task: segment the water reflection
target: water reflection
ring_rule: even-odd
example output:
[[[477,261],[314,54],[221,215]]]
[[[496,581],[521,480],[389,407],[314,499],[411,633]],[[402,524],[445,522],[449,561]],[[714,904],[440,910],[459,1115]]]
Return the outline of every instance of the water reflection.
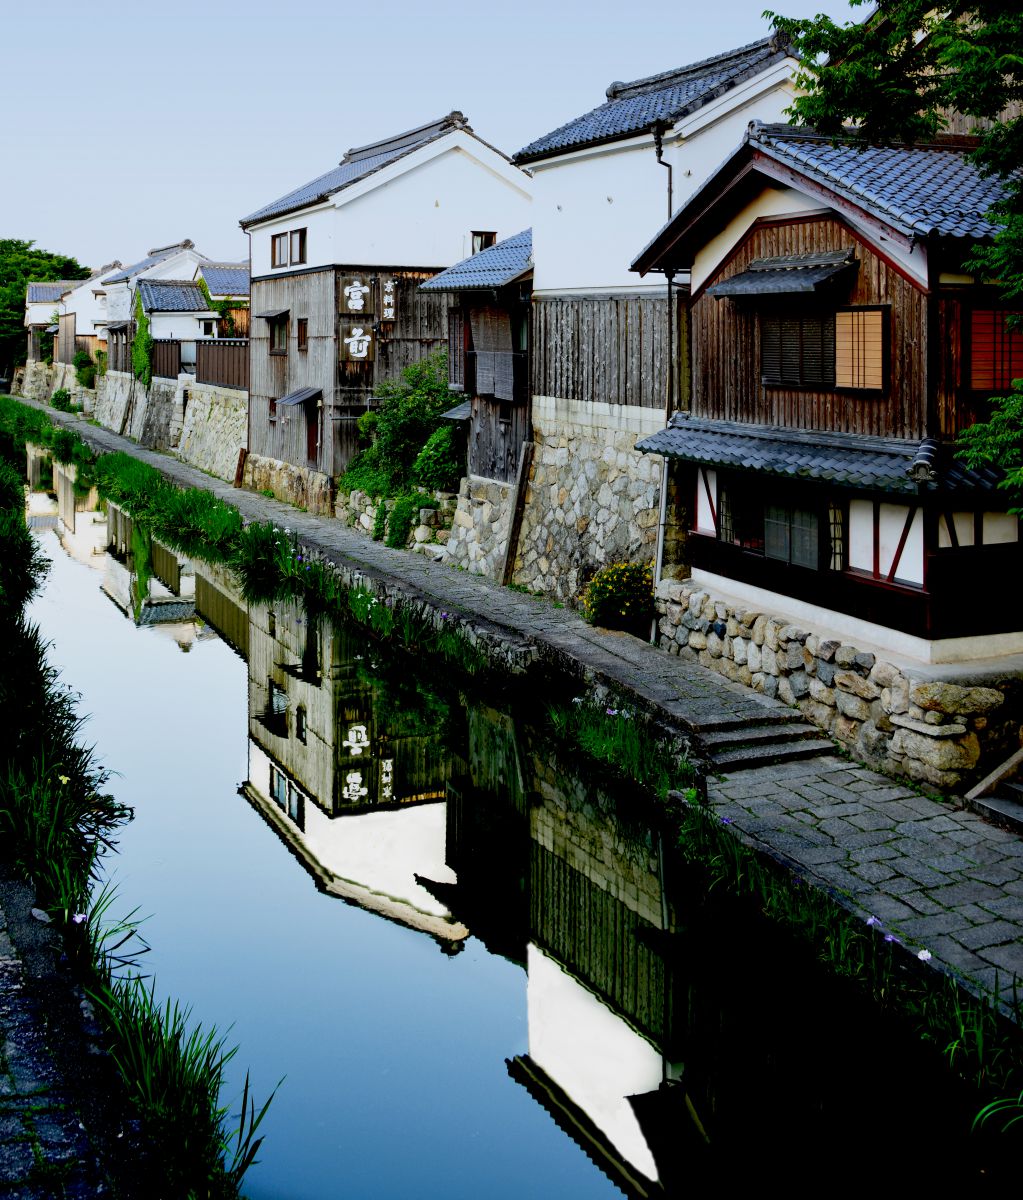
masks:
[[[791,1159],[820,1168],[886,1127],[942,1162],[941,1179],[974,1178],[976,1153],[965,1138],[969,1105],[927,1054],[817,970],[811,954],[788,945],[746,911],[707,890],[673,853],[655,812],[580,768],[544,737],[540,711],[510,714],[492,697],[459,691],[457,681],[421,670],[352,629],[312,619],[295,605],[245,606],[229,573],[166,554],[114,510],[105,517],[70,481],[58,529],[67,554],[102,570],[104,590],[118,590],[134,654],[167,633],[185,648],[219,635],[246,661],[247,763],[240,793],[317,886],[300,877],[307,905],[282,914],[289,938],[315,926],[321,936],[300,947],[304,1002],[341,992],[334,971],[342,942],[361,970],[381,973],[380,989],[367,1004],[403,999],[410,971],[423,989],[415,1013],[403,1008],[371,1028],[366,1070],[344,1077],[343,1099],[331,1070],[319,1063],[354,1039],[352,1010],[340,1028],[312,1025],[300,1035],[315,1044],[313,1072],[283,1090],[272,1113],[264,1164],[253,1176],[252,1195],[329,1195],[335,1178],[360,1177],[351,1195],[604,1195],[614,1187],[629,1196],[675,1195],[685,1186],[753,1173],[762,1179],[788,1178]],[[227,815],[263,830],[232,795],[208,804],[204,838],[248,915],[259,906],[250,875],[251,837],[225,829]],[[324,897],[387,919],[388,927],[367,917],[373,942],[394,958],[358,954],[314,905]],[[473,1004],[483,963],[508,962],[500,1001],[522,1020],[473,1039],[490,1014]],[[379,1143],[354,1135],[307,1136],[327,1100],[351,1105],[336,1125],[354,1127],[362,1109],[378,1112]],[[403,1126],[413,1182],[400,1184],[391,1117],[408,1092],[416,1116]],[[290,1003],[279,991],[276,1005],[260,995],[250,1003],[267,1020]],[[202,821],[178,819],[186,834],[179,857],[191,869],[189,842]],[[263,1047],[256,1036],[239,1055],[258,1074]],[[873,1175],[871,1163],[859,1159],[841,1168],[848,1178]],[[161,687],[153,687],[146,716],[158,723]],[[170,622],[147,626],[175,604],[188,605]],[[380,1072],[401,1039],[400,1070]],[[920,1183],[930,1171],[918,1161],[904,1164]],[[447,1114],[467,1096],[454,1133]],[[29,506],[43,512],[50,500],[37,492]],[[273,842],[273,869],[287,861]],[[109,553],[84,552],[98,538]],[[299,983],[274,979],[290,996]],[[209,956],[222,952],[214,930]]]

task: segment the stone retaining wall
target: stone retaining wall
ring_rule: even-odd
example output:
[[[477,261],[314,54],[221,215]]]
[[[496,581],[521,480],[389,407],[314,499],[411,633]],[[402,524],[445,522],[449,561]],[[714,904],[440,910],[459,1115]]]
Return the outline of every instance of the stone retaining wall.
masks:
[[[257,492],[269,493],[278,499],[317,515],[333,515],[334,507],[333,483],[330,477],[324,473],[259,455],[249,454],[245,462],[242,483],[244,487]]]
[[[662,410],[601,403],[585,403],[539,396],[533,398],[534,453],[516,556],[514,582],[574,604],[587,580],[598,568],[616,561],[651,562],[655,555],[661,480],[661,457],[636,453],[634,444],[641,437],[663,428],[664,418]]]
[[[515,485],[475,476],[462,478],[444,561],[499,582],[502,573],[513,516],[516,490]]]
[[[969,675],[950,670],[947,680],[935,676],[936,668],[902,667],[875,657],[875,653],[801,629],[780,618],[715,598],[693,581],[664,580],[657,586],[658,644],[670,653],[696,661],[729,678],[798,708],[807,720],[829,734],[855,757],[884,772],[951,791],[980,777],[1018,747],[1023,710],[1023,680],[1007,671]]]
[[[181,433],[176,449],[178,457],[221,479],[234,481],[240,450],[247,445],[248,393],[244,390],[218,387],[210,384],[193,383],[187,388]]]
[[[419,519],[411,528],[406,544],[407,548],[421,552],[437,560],[446,560],[446,548],[452,535],[451,528],[456,506],[456,497],[450,493],[436,492],[431,495],[440,503],[440,509],[425,507],[419,510]],[[335,506],[335,516],[356,532],[372,538],[377,524],[377,514],[380,504],[384,504],[388,515],[395,505],[395,499],[383,501],[357,489],[347,493],[339,491]]]

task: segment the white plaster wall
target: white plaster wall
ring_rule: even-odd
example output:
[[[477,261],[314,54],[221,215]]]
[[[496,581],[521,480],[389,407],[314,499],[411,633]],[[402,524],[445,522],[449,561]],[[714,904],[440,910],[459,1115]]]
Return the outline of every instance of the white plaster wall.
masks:
[[[983,514],[983,536],[984,544],[1012,543],[1019,540],[1019,519],[1008,513],[992,513]]]
[[[908,510],[907,505],[882,503],[879,512],[879,568],[882,575],[887,576],[891,569],[905,526]],[[895,578],[900,581],[919,585],[923,585],[923,513],[918,509],[913,519],[896,572]]]
[[[696,510],[696,528],[698,532],[716,536],[717,528],[715,517],[711,507],[710,498],[713,496],[715,507],[717,503],[717,476],[715,470],[701,467],[698,472]]]
[[[53,324],[51,319],[54,313],[62,311],[59,299],[54,301],[26,303],[26,309],[25,326]]]
[[[530,226],[531,178],[474,138],[456,131],[332,196],[328,202],[251,228],[252,276],[271,275],[270,252],[272,234],[303,227],[307,228],[307,267],[340,264],[422,267],[450,265],[471,254],[471,230],[495,231],[499,240]]]
[[[531,943],[527,949],[527,1009],[530,1058],[581,1108],[628,1163],[653,1182],[658,1179],[656,1163],[627,1097],[655,1090],[662,1082],[663,1060],[657,1050],[540,949]]]
[[[132,291],[127,282],[104,285],[107,296],[107,323],[131,319]]]
[[[849,522],[848,537],[849,567],[871,572],[873,568],[873,506],[871,501],[854,499],[849,503]]]
[[[629,270],[630,263],[667,220],[667,171],[656,162],[652,136],[645,136],[528,165],[534,173],[534,292],[660,290],[665,286],[659,274],[642,279]],[[751,120],[780,121],[793,93],[784,63],[758,80],[735,89],[676,127],[681,139],[665,141],[665,158],[673,164],[673,208],[676,212],[739,145]]]
[[[202,339],[201,318],[191,313],[178,312],[162,313],[150,313],[150,330],[153,338],[174,338],[185,341]]]
[[[105,290],[101,296],[93,295],[100,288],[98,279],[83,281],[81,286],[66,295],[60,306],[60,310],[65,313],[76,313],[76,336],[87,336],[98,335],[106,338],[105,325],[107,309]],[[97,327],[97,322],[103,322],[103,326]]]

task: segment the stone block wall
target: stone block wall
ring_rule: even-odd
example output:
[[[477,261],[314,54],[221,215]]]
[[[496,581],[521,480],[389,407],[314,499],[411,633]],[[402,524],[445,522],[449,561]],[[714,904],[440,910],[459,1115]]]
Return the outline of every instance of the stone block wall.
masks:
[[[475,476],[462,479],[444,561],[499,582],[503,567],[514,511],[516,485]]]
[[[406,544],[407,548],[418,551],[440,561],[445,559],[457,502],[457,498],[451,493],[436,492],[431,495],[440,502],[440,509],[425,507],[419,510],[419,519],[413,525]],[[373,537],[379,505],[384,504],[388,514],[394,506],[395,500],[382,501],[358,489],[347,493],[338,492],[334,515],[354,531],[368,537]]]
[[[278,460],[249,453],[245,462],[242,483],[244,487],[257,492],[268,492],[278,499],[317,515],[333,515],[334,509],[333,483],[330,477],[324,473]]]
[[[663,580],[657,587],[658,644],[670,653],[691,659],[727,677],[798,708],[807,720],[826,732],[856,758],[887,773],[946,790],[958,789],[984,775],[1017,747],[1023,711],[1023,680],[1007,671],[970,674],[946,668],[947,678],[940,678],[942,668],[899,665],[877,658],[873,652],[799,628],[779,617],[716,598],[692,581]]]
[[[223,480],[234,481],[240,449],[247,445],[248,393],[244,390],[224,388],[194,382],[188,387],[183,400],[184,409],[181,433],[176,449],[178,457]]]
[[[655,556],[662,469],[661,457],[640,454],[634,450],[637,439],[664,427],[664,411],[630,406],[578,402],[539,396],[533,398],[534,453],[516,556],[514,582],[573,604],[594,570],[616,561],[651,562]]]

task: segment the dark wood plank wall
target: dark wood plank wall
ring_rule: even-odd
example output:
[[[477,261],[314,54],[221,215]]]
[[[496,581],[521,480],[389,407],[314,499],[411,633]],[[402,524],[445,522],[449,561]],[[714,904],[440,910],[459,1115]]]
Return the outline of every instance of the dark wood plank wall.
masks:
[[[472,409],[471,433],[468,459],[470,474],[511,483],[516,479],[522,443],[530,438],[530,405],[511,403],[503,405],[494,399],[475,396],[471,399]]]
[[[248,657],[249,635],[249,617],[247,608],[241,606],[202,573],[197,571],[195,600],[197,613],[230,645],[244,658]]]
[[[333,404],[336,385],[336,300],[333,267],[318,272],[253,281],[251,300],[252,317],[250,335],[249,449],[251,453],[331,472],[329,439],[325,446],[321,431],[318,463],[310,464],[307,453],[307,417],[320,421],[319,411],[313,404],[278,409],[276,421],[269,418],[270,402],[302,387],[322,388],[325,406]],[[289,312],[288,354],[270,355],[269,322],[257,314],[288,308]],[[297,319],[308,320],[308,349],[300,352],[297,347]]]
[[[569,296],[533,298],[533,394],[590,402],[633,405],[663,409],[666,401],[668,340],[666,296]],[[687,399],[686,339],[684,307],[677,299],[673,351],[677,367],[674,379],[674,407],[684,407]]]
[[[70,365],[73,361],[75,350],[76,324],[76,313],[59,314],[58,321],[58,330],[56,360],[61,363]]]
[[[890,265],[857,240],[840,221],[825,218],[756,228],[734,256],[708,283],[742,272],[753,258],[823,251],[855,246],[859,267],[854,287],[836,300],[836,305],[891,305],[889,386],[884,396],[763,386],[760,380],[759,322],[755,311],[699,292],[690,310],[693,414],[712,419],[746,421],[788,427],[906,438],[924,437],[926,426],[926,295]],[[768,300],[771,310],[777,312],[783,301]]]
[[[969,296],[961,291],[945,291],[937,298],[937,324],[939,344],[938,354],[939,368],[936,389],[936,417],[939,436],[953,440],[963,430],[978,421],[988,419],[990,407],[987,397],[970,391],[969,364],[966,346],[970,331],[969,310]],[[990,298],[980,306],[991,303]]]

